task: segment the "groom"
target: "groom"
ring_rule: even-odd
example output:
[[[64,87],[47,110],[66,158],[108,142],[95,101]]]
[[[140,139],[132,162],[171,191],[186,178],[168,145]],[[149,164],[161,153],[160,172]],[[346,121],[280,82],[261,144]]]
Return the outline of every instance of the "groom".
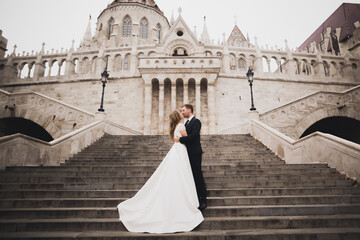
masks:
[[[205,183],[201,167],[202,159],[202,153],[203,153],[200,142],[200,136],[201,124],[200,120],[196,118],[193,114],[193,106],[189,104],[185,104],[182,108],[182,115],[188,119],[185,124],[186,129],[188,136],[179,138],[179,137],[175,139],[176,142],[180,142],[186,145],[189,158],[194,178],[200,205],[199,208],[201,211],[207,207],[207,196]]]

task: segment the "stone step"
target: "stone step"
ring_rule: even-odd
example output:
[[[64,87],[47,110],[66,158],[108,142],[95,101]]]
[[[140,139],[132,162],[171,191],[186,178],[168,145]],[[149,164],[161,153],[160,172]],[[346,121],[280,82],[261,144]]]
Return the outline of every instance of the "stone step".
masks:
[[[163,234],[131,233],[124,231],[114,230],[116,231],[85,231],[81,230],[77,231],[45,232],[41,231],[37,232],[0,233],[0,239],[43,239],[50,240],[54,239],[61,240],[77,239],[88,240],[100,239],[105,240],[156,240],[222,240],[226,239],[237,240],[309,240],[319,239],[326,240],[335,239],[360,240],[360,228],[342,227],[344,228],[335,227],[333,228],[309,228],[287,229],[255,229],[233,230],[209,230],[203,231],[197,230],[185,233]]]
[[[139,170],[135,167],[132,169],[125,169],[113,170],[112,168],[107,171],[102,170],[102,171],[97,170],[91,171],[80,171],[82,172],[71,170],[72,171],[67,170],[51,171],[36,171],[28,172],[28,171],[20,173],[15,171],[4,172],[1,176],[11,177],[15,177],[20,175],[24,177],[31,177],[35,176],[42,177],[50,176],[75,177],[87,177],[91,176],[96,177],[101,176],[108,175],[116,177],[127,176],[149,177],[153,174],[156,169],[155,167],[150,167]],[[257,175],[261,174],[264,175],[268,174],[273,175],[289,174],[294,175],[304,175],[308,174],[311,175],[315,174],[322,175],[334,174],[338,172],[333,168],[304,169],[287,169],[274,168],[270,169],[243,170],[232,169],[226,170],[204,170],[203,173],[205,177],[218,176],[225,176],[252,175]]]
[[[301,204],[305,205],[318,204],[330,204],[353,203],[360,203],[360,195],[344,195],[340,196],[334,195],[302,196],[298,196],[248,196],[244,197],[240,196],[232,197],[209,197],[208,202],[209,206],[234,206],[257,205],[294,205]],[[103,207],[116,206],[121,202],[125,201],[128,198],[40,198],[29,198],[25,199],[13,198],[7,199],[0,199],[0,208],[33,208],[66,207]]]
[[[0,190],[14,190],[25,189],[54,190],[58,189],[75,190],[115,190],[120,189],[124,190],[139,189],[143,186],[145,182],[141,183],[131,183],[127,182],[119,183],[114,183],[113,181],[107,182],[102,182],[92,181],[94,182],[82,183],[65,183],[61,182],[55,183],[35,183],[31,184],[21,183],[0,183]],[[264,182],[260,181],[234,182],[206,182],[208,188],[245,188],[243,187],[252,188],[273,188],[296,187],[347,187],[354,186],[357,182],[354,180],[308,180],[303,182],[295,181],[278,181]]]
[[[248,189],[250,188],[228,189],[208,189],[208,197],[226,197],[249,196],[255,197],[256,196],[290,196],[297,195],[306,196],[313,195],[311,196],[326,195],[360,195],[360,188],[356,188],[350,187],[346,188],[340,187],[311,187],[305,188],[256,188]],[[128,198],[133,196],[139,189],[134,189],[132,190],[16,190],[0,191],[0,199],[13,198],[64,198]]]
[[[90,183],[94,182],[109,183],[124,183],[128,184],[137,183],[144,183],[149,179],[150,175],[145,177],[131,176],[123,176],[119,177],[115,176],[110,176],[110,174],[106,174],[107,176],[87,176],[79,177],[81,176],[72,177],[60,176],[55,174],[51,176],[24,176],[20,175],[14,176],[0,176],[0,182],[3,183],[53,183],[61,182],[68,183]],[[229,181],[233,182],[262,181],[260,182],[271,181],[296,181],[300,182],[312,180],[341,180],[345,179],[345,174],[314,174],[310,173],[308,174],[271,174],[265,175],[261,174],[257,175],[254,174],[250,175],[241,175],[225,176],[221,175],[215,176],[210,176],[205,178],[206,183],[225,183]]]
[[[293,229],[310,228],[324,228],[341,227],[354,228],[360,226],[360,218],[359,214],[339,214],[335,216],[325,214],[322,216],[274,216],[230,217],[205,217],[204,221],[196,228],[197,231],[212,230],[229,230],[252,229],[283,229],[289,226]],[[0,219],[0,232],[20,232],[24,231],[28,232],[45,231],[53,232],[54,231],[100,231],[127,231],[118,218],[60,218],[56,219]],[[116,213],[116,209],[112,210]]]
[[[43,172],[66,171],[64,172],[73,171],[79,172],[86,171],[104,171],[106,172],[110,170],[119,171],[124,170],[131,170],[136,169],[142,171],[150,168],[155,170],[159,166],[157,165],[144,164],[132,166],[121,164],[115,166],[111,165],[98,165],[74,165],[70,166],[66,165],[60,166],[45,166],[39,167],[35,166],[19,167],[7,167],[3,173],[14,172]],[[285,164],[281,162],[279,163],[267,163],[263,164],[249,163],[237,163],[219,164],[215,164],[209,165],[205,164],[201,167],[203,171],[227,170],[231,170],[235,169],[240,171],[243,170],[269,170],[273,169],[292,170],[322,169],[327,169],[329,165],[325,164]]]

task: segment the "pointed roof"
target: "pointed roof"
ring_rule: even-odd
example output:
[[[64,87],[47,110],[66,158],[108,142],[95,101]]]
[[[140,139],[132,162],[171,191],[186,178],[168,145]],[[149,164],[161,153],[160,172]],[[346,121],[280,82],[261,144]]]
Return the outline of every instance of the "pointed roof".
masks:
[[[200,41],[205,44],[209,43],[210,41],[209,33],[208,32],[206,22],[206,17],[204,17],[204,22],[203,31],[201,35],[201,39]]]
[[[192,44],[197,46],[200,44],[199,43],[196,37],[192,31],[190,30],[188,26],[184,20],[181,15],[181,7],[179,10],[179,15],[177,19],[171,27],[167,34],[165,36],[162,42],[162,45],[166,45],[174,39],[172,36],[175,36],[178,29],[183,29],[184,31],[184,37],[182,37],[183,40],[187,40]]]
[[[235,25],[227,41],[228,44],[231,45],[235,43],[246,42],[248,41],[246,39],[237,25]]]
[[[91,16],[90,14],[88,25],[86,30],[84,34],[82,42],[89,41],[91,41],[92,37],[91,24]]]

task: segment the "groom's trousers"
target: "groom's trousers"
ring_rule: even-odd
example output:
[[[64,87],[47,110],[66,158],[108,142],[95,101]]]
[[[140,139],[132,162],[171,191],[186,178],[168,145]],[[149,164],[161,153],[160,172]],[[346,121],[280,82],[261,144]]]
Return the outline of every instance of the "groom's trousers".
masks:
[[[196,187],[197,191],[197,194],[200,202],[205,201],[206,201],[207,193],[206,187],[203,175],[201,166],[202,162],[202,154],[191,154],[189,157],[190,162]]]

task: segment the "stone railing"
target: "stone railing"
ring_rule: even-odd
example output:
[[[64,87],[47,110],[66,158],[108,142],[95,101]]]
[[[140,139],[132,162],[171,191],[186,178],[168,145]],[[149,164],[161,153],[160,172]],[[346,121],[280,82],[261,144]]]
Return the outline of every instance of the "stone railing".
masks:
[[[326,163],[331,167],[336,168],[338,171],[343,172],[349,177],[356,179],[360,179],[360,145],[354,143],[334,136],[333,135],[316,132],[299,140],[294,140],[288,137],[276,130],[257,120],[251,120],[250,133],[254,138],[258,140],[289,164],[302,164],[318,162],[322,163]]]
[[[63,136],[50,142],[47,142],[21,134],[16,134],[0,138],[0,170],[4,170],[6,166],[58,166],[63,163],[72,156],[76,154],[99,139],[105,134],[120,135],[140,135],[142,134],[105,120],[101,120],[92,123],[77,130]]]
[[[16,117],[30,120],[36,123],[42,127],[55,139],[77,129],[87,125],[95,120],[95,115],[57,100],[35,92],[19,93],[11,93],[1,90],[0,91],[0,118]],[[12,107],[11,109],[4,106]]]
[[[195,69],[199,70],[204,69],[216,69],[220,70],[221,66],[221,61],[219,57],[144,57],[139,59],[139,69],[168,69]]]
[[[298,139],[303,134],[306,129],[316,122],[327,117],[338,116],[351,117],[349,118],[360,119],[360,85],[344,92],[336,93],[338,92],[326,92],[320,91],[301,98],[292,102],[264,113],[260,115],[260,120],[269,126],[276,129],[294,139]]]

